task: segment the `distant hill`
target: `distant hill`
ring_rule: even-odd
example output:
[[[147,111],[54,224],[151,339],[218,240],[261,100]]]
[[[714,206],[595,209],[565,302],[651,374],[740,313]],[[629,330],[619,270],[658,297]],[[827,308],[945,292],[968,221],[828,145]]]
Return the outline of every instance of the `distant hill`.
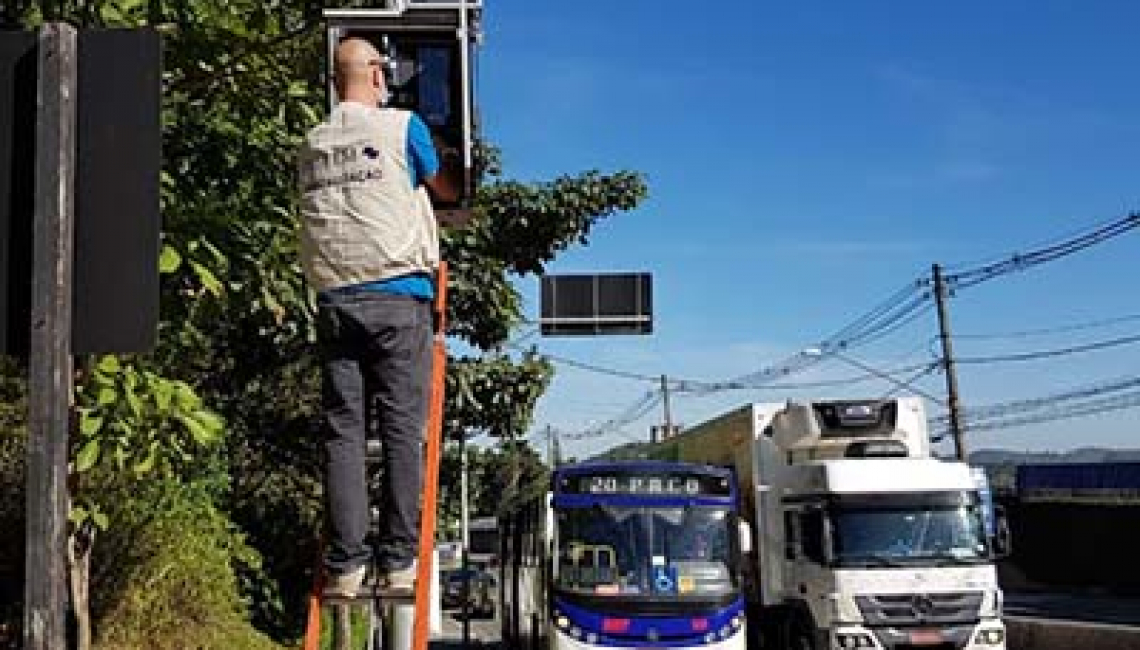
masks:
[[[969,455],[970,464],[990,467],[1006,465],[1076,463],[1140,462],[1140,450],[1114,449],[1088,447],[1062,452],[1022,452],[1010,450],[979,450]]]

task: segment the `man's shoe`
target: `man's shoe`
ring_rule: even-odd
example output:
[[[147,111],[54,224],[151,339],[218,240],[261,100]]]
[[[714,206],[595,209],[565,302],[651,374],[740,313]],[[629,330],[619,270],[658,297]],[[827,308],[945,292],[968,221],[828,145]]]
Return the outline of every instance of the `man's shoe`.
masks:
[[[380,576],[380,584],[382,588],[395,591],[410,591],[414,588],[417,571],[415,561],[406,568],[386,571]]]
[[[326,584],[324,588],[324,596],[328,598],[347,599],[354,599],[359,592],[364,581],[367,566],[361,566],[343,573],[328,572]]]

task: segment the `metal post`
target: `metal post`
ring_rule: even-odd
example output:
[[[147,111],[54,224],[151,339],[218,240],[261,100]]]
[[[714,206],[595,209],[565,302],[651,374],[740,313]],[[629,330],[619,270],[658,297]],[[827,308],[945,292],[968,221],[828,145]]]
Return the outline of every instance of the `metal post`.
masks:
[[[66,542],[68,507],[67,464],[70,402],[72,394],[71,329],[74,198],[77,53],[75,29],[61,22],[44,25],[39,34],[33,254],[29,391],[29,433],[27,453],[27,541],[24,622],[24,647],[28,650],[56,650],[66,647],[66,612],[68,601],[66,566]]]
[[[946,288],[940,264],[933,264],[933,279],[943,357],[943,366],[947,384],[950,427],[955,445],[956,455],[959,460],[965,461],[967,454],[964,442],[961,422],[960,405],[949,324],[949,319],[946,303]]]
[[[664,428],[661,439],[666,439],[672,436],[673,431],[672,426],[670,403],[668,380],[666,375],[662,375],[660,380],[663,394]]]
[[[468,487],[468,467],[466,445],[466,435],[460,437],[461,473],[461,569],[462,583],[461,611],[462,621],[462,648],[468,648],[470,632],[470,604],[469,547],[470,540],[469,525]]]

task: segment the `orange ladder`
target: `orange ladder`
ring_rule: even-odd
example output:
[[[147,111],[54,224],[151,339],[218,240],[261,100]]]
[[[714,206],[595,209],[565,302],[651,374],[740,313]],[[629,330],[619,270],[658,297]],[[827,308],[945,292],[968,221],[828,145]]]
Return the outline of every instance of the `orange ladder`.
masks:
[[[426,442],[416,583],[411,599],[414,605],[414,618],[411,650],[427,650],[430,637],[430,622],[435,532],[436,528],[439,469],[441,455],[446,361],[446,325],[447,267],[445,262],[441,262],[437,275],[437,288],[434,306],[435,315],[431,370],[431,386],[428,418],[426,428]],[[325,575],[322,543],[318,551],[318,563],[310,596],[303,650],[320,650],[322,615],[322,609],[325,604],[349,605],[354,603],[337,601],[331,602],[323,597]],[[379,608],[380,604],[407,603],[408,594],[371,589],[354,602],[358,605],[361,601],[371,604],[373,619],[380,615]],[[375,642],[374,629],[370,634],[370,650]]]

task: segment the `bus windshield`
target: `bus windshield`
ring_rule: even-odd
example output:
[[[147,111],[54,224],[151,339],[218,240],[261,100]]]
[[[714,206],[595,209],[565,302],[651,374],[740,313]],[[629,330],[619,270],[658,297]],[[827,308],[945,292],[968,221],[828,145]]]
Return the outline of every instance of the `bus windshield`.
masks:
[[[988,551],[980,504],[940,505],[932,504],[925,507],[867,507],[851,506],[833,507],[830,514],[834,523],[836,559],[843,565],[863,565],[966,564],[988,561]]]
[[[591,507],[564,508],[557,511],[556,587],[563,592],[600,597],[607,596],[694,599],[719,599],[735,591],[730,534],[731,517],[727,508],[707,506],[663,507],[626,507],[595,505]]]

